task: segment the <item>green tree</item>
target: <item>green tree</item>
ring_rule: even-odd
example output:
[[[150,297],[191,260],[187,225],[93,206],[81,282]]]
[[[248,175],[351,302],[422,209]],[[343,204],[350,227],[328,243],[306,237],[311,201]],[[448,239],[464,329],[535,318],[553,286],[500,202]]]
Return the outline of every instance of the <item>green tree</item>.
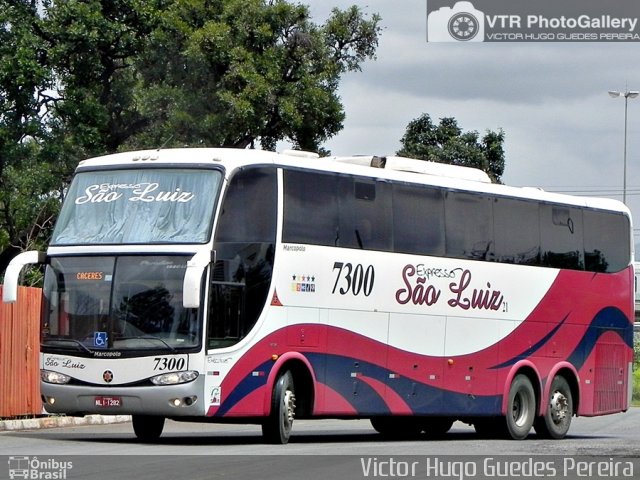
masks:
[[[344,116],[340,100],[336,93],[340,76],[347,71],[358,70],[362,61],[374,56],[380,31],[378,15],[367,19],[359,8],[354,6],[344,11],[335,9],[324,25],[316,25],[311,21],[308,7],[279,0],[228,0],[223,2],[175,2],[161,13],[160,24],[151,35],[150,45],[138,66],[143,85],[138,91],[138,99],[152,125],[129,141],[127,147],[156,147],[160,145],[211,145],[243,148],[260,142],[263,149],[274,149],[277,141],[287,139],[300,148],[317,150],[322,142],[341,130]]]
[[[50,196],[51,187],[50,176],[45,165],[40,165],[39,160],[42,139],[46,132],[48,93],[53,84],[51,72],[47,64],[47,46],[42,40],[42,21],[38,13],[38,1],[14,1],[0,0],[0,7],[0,266],[3,270],[9,260],[23,249],[33,246],[37,241],[39,231],[50,226],[52,217],[56,211]]]
[[[57,83],[56,98],[52,101],[53,116],[49,124],[49,136],[46,141],[54,147],[49,149],[51,156],[66,164],[68,158],[74,161],[87,156],[115,152],[127,139],[147,126],[149,122],[143,115],[137,102],[138,74],[135,66],[139,56],[145,53],[149,45],[148,38],[157,24],[158,12],[152,1],[144,0],[69,0],[62,2],[55,2],[47,9],[44,26],[43,40],[48,46],[48,60],[54,72]]]
[[[496,132],[488,130],[482,138],[477,131],[462,132],[455,118],[447,117],[441,119],[439,124],[434,124],[430,116],[425,113],[410,122],[401,141],[402,148],[397,152],[398,155],[423,160],[477,168],[486,172],[493,182],[500,183],[505,164],[503,144],[504,140],[504,133],[501,129]]]
[[[224,146],[242,148],[258,144],[272,150],[277,141],[287,139],[300,148],[315,149],[341,129],[345,113],[336,92],[343,73],[359,70],[361,62],[374,57],[380,31],[378,14],[368,17],[357,7],[334,11],[322,26],[311,21],[308,7],[281,0],[144,0],[0,0],[0,272],[14,255],[25,248],[41,248],[48,238],[65,188],[79,159],[134,148],[157,148],[161,146]]]

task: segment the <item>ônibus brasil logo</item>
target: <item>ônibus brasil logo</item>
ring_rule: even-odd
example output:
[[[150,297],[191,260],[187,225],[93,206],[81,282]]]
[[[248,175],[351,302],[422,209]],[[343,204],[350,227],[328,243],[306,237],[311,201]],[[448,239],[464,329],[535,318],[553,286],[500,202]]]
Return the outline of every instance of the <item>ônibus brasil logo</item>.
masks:
[[[67,479],[67,472],[73,468],[72,461],[60,461],[52,458],[40,459],[36,456],[32,457],[26,456],[10,456],[8,460],[9,477],[11,480],[18,479],[43,480],[63,480]]]

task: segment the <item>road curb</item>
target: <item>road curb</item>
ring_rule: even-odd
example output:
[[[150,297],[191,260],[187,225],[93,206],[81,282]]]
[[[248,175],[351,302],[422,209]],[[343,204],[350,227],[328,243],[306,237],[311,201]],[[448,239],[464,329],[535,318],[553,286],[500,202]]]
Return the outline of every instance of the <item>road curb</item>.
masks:
[[[131,416],[127,415],[88,415],[84,417],[50,416],[40,417],[36,418],[22,419],[0,420],[0,431],[33,430],[37,429],[61,427],[89,425],[96,425],[118,423],[123,423],[131,421]]]

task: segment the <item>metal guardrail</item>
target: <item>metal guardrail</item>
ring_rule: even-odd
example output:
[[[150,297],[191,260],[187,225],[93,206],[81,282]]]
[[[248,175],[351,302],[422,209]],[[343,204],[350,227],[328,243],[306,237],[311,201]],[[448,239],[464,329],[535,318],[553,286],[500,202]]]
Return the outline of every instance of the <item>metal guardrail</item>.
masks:
[[[635,322],[634,325],[634,332],[640,332],[640,322]]]

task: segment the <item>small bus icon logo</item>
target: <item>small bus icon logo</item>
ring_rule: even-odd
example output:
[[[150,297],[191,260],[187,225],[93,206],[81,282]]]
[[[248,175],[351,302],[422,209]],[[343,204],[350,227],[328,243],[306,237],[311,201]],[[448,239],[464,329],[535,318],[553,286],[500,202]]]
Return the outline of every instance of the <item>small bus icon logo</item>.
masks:
[[[29,478],[29,465],[30,459],[26,456],[10,456],[8,460],[9,470],[9,476],[11,480],[18,478]]]

